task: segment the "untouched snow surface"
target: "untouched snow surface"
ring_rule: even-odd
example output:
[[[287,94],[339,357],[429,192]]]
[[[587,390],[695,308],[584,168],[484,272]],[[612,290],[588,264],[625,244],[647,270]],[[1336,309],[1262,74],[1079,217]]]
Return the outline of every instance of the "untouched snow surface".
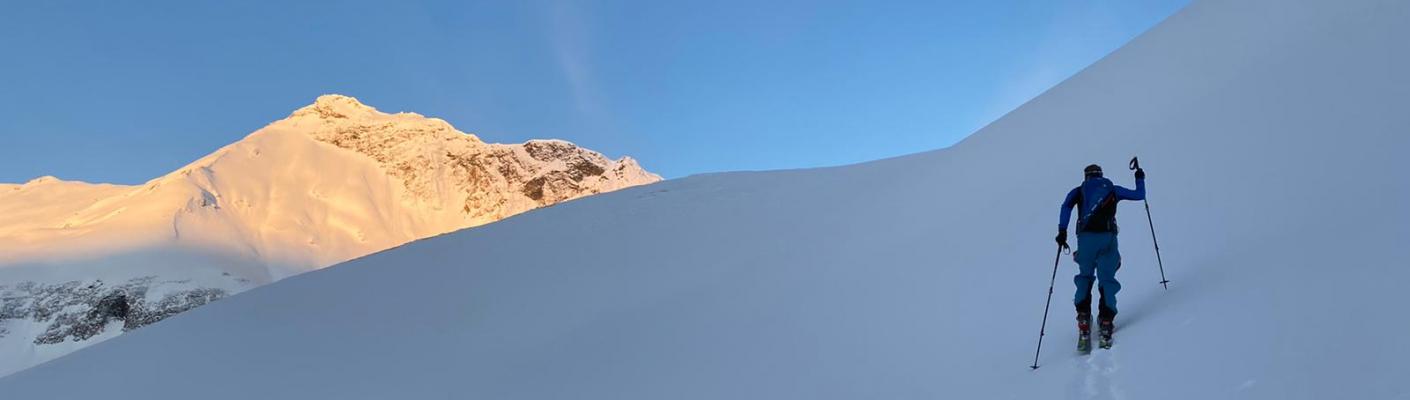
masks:
[[[0,380],[0,394],[25,399],[124,397],[160,399],[340,398],[835,399],[908,398],[1286,399],[1393,399],[1410,397],[1410,321],[1404,287],[1410,279],[1410,193],[1402,157],[1410,147],[1410,78],[1410,3],[1396,0],[1214,0],[1195,3],[1119,51],[950,149],[838,168],[697,176],[619,191],[521,215],[478,229],[427,239],[256,289]],[[1089,162],[1101,163],[1118,184],[1133,184],[1121,168],[1131,155],[1140,155],[1149,172],[1149,196],[1172,285],[1161,291],[1142,207],[1132,202],[1122,206],[1123,293],[1115,348],[1077,356],[1069,297],[1074,264],[1064,256],[1041,370],[1028,370],[1051,268],[1058,204]]]

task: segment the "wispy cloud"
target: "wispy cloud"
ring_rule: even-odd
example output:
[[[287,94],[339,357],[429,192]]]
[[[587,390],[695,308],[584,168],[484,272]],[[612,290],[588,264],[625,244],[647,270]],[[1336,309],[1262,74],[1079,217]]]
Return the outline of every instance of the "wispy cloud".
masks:
[[[557,63],[567,82],[577,109],[585,118],[594,121],[601,121],[607,117],[604,101],[598,89],[592,68],[591,55],[591,27],[585,15],[575,2],[559,0],[549,5],[550,38]]]

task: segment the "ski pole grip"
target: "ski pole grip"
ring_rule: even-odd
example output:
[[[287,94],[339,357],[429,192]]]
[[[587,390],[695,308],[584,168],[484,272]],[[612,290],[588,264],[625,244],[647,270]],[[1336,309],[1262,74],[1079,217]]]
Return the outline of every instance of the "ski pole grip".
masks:
[[[1129,162],[1129,166],[1130,170],[1136,170],[1140,168],[1139,163],[1137,157],[1133,157]]]

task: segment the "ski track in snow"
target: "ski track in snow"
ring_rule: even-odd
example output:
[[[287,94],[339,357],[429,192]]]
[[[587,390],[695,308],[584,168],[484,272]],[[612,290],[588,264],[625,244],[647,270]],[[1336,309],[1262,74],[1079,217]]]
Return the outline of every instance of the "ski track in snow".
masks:
[[[1068,385],[1067,398],[1078,399],[1113,400],[1123,400],[1127,398],[1119,383],[1120,381],[1117,345],[1110,349],[1094,348],[1091,354],[1085,355],[1074,353],[1072,364],[1073,377]]]

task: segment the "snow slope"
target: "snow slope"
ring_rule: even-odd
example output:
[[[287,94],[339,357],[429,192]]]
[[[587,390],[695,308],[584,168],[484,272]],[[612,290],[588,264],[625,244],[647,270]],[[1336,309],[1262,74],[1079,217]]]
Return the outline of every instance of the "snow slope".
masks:
[[[218,297],[430,236],[489,223],[520,212],[574,198],[660,180],[629,158],[610,160],[600,154],[563,141],[537,140],[521,144],[490,144],[457,130],[442,120],[411,113],[386,114],[347,96],[325,95],[308,106],[174,172],[139,186],[99,185],[43,177],[21,185],[0,185],[0,296],[7,311],[0,311],[0,376],[94,342],[81,335],[59,336],[79,325],[101,323],[105,318],[90,313],[107,294],[78,292],[89,285],[124,292],[134,307],[168,301],[163,310],[180,310],[209,301],[208,290],[219,290]],[[126,330],[140,326],[125,314]],[[196,301],[165,300],[174,293]]]
[[[1410,397],[1410,340],[1403,285],[1410,277],[1410,186],[1401,174],[1410,123],[1403,101],[1410,97],[1410,3],[1393,0],[1210,0],[1197,2],[1102,61],[949,149],[837,168],[698,176],[615,192],[527,213],[478,229],[430,238],[256,289],[1,380],[0,391],[31,400],[118,394],[153,399],[344,398],[568,398],[641,399],[808,398],[1392,399]],[[1133,153],[1142,156],[1149,173],[1149,196],[1172,286],[1162,292],[1140,205],[1122,206],[1124,268],[1117,345],[1085,357],[1074,354],[1069,297],[1074,264],[1064,256],[1041,370],[1028,370],[1053,258],[1057,205],[1090,161],[1103,164],[1120,185],[1133,182],[1120,168]]]

